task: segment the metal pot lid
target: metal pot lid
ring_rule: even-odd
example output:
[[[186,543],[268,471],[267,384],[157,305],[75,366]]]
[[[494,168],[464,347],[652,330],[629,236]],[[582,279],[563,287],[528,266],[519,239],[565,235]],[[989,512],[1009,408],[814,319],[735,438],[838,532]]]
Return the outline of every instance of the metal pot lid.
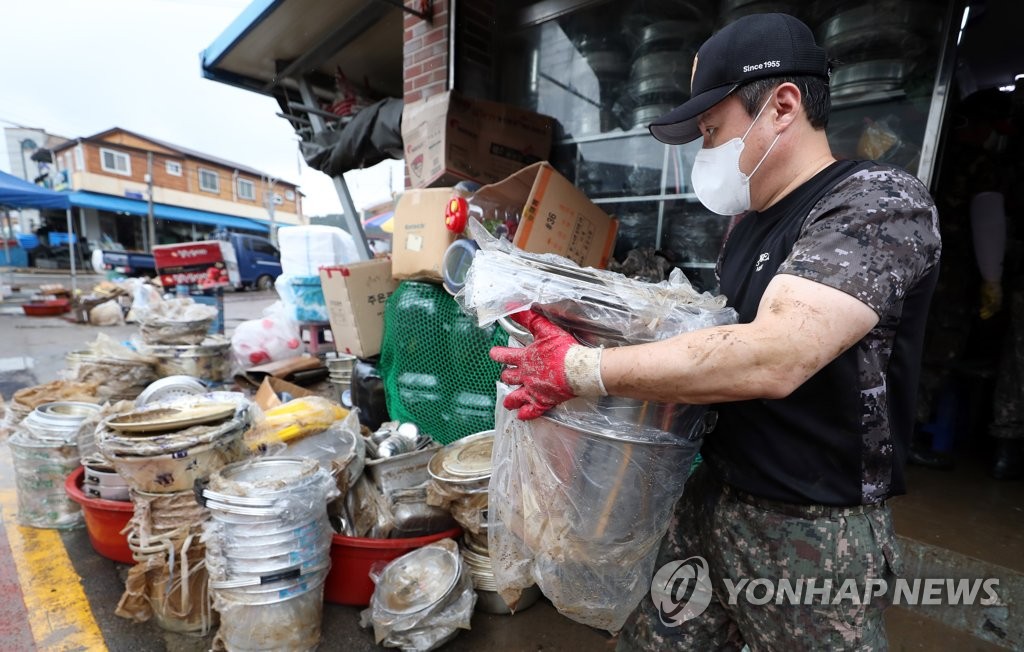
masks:
[[[100,412],[101,407],[96,404],[78,401],[58,401],[40,405],[34,411],[52,418],[79,422]]]
[[[445,599],[457,583],[461,568],[460,558],[445,548],[438,546],[428,546],[413,551],[395,560],[386,566],[377,583],[373,598],[378,607],[391,614],[402,615],[418,612],[429,608]]]
[[[198,379],[192,376],[184,375],[174,375],[159,379],[148,386],[140,393],[135,402],[140,407],[154,403],[201,394],[206,391],[206,386]]]
[[[442,448],[433,456],[428,464],[428,473],[436,480],[447,483],[465,483],[478,482],[490,477],[492,469],[491,457],[494,443],[495,430],[489,430],[468,436]]]
[[[250,495],[254,492],[258,493],[262,490],[273,492],[308,481],[320,468],[319,463],[315,460],[287,457],[270,457],[237,462],[222,468],[211,480],[211,486],[224,484],[228,486],[214,486],[216,490],[226,494],[234,493],[225,489],[232,488],[230,483],[236,483]]]

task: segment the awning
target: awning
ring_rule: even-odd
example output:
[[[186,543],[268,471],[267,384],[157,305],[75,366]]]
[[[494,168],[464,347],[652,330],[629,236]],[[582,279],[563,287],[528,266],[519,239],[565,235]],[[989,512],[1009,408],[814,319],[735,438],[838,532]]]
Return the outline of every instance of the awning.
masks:
[[[363,222],[364,231],[368,237],[385,237],[392,234],[394,229],[393,222],[394,211],[389,211],[385,213],[371,217]]]
[[[154,216],[159,219],[216,226],[222,226],[227,228],[268,233],[269,227],[256,220],[176,206],[155,203],[153,207]],[[148,214],[148,205],[145,201],[82,191],[76,191],[68,194],[72,206],[144,216]]]
[[[279,85],[294,88],[293,77],[312,74],[333,89],[335,72],[340,68],[353,83],[363,84],[368,80],[378,94],[395,97],[402,96],[403,42],[403,12],[393,2],[374,0],[254,0],[201,54],[201,73],[204,77],[271,96]]]

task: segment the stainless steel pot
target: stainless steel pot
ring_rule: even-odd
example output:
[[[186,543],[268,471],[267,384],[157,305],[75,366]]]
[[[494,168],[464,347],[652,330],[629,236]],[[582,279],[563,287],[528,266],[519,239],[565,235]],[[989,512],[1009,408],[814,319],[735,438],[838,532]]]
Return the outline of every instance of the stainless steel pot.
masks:
[[[883,60],[873,60],[850,64],[839,67],[833,72],[831,84],[831,96],[841,104],[843,100],[871,93],[896,91],[902,88],[914,65],[911,61],[904,59],[885,59]]]
[[[674,406],[661,414],[663,420],[652,427],[647,425],[652,405],[634,401],[634,405],[611,406],[608,415],[587,413],[585,407],[567,404],[538,419],[533,426],[535,453],[544,459],[543,468],[566,474],[560,481],[572,488],[563,494],[573,496],[572,504],[547,506],[549,513],[565,510],[566,537],[571,540],[620,544],[630,541],[637,531],[650,531],[653,526],[667,519],[699,447],[705,429],[704,408],[697,406]],[[659,426],[679,428],[677,435]],[[660,483],[650,482],[655,477],[662,479]]]
[[[941,28],[942,16],[932,6],[918,2],[906,2],[902,0],[886,0],[860,5],[839,13],[824,22],[819,31],[819,40],[830,56],[849,62],[861,61],[870,58],[898,58],[913,59],[923,51]]]
[[[638,57],[632,65],[630,73],[631,88],[637,98],[651,94],[666,93],[679,93],[688,94],[692,62],[692,52],[688,54],[672,50],[671,52],[654,52]]]

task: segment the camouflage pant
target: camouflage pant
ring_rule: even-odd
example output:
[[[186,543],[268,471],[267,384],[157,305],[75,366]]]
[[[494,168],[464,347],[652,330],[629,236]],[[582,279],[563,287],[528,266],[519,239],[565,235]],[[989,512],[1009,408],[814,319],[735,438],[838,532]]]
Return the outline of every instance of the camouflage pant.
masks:
[[[732,605],[724,578],[732,580],[766,578],[774,584],[779,579],[814,578],[818,586],[831,579],[834,597],[846,578],[855,580],[863,597],[866,579],[884,579],[891,588],[901,565],[889,507],[848,508],[784,505],[756,499],[719,484],[703,465],[690,479],[660,550],[656,570],[672,560],[683,560],[698,554],[707,561],[714,593],[708,608],[700,615],[677,626],[666,625],[649,593],[635,610],[620,635],[616,649],[620,652],[640,650],[740,650],[746,643],[752,651],[805,649],[880,650],[888,649],[882,612],[889,603],[887,596],[875,597],[863,605],[847,599],[835,605],[815,599],[813,604],[750,604],[742,590]]]

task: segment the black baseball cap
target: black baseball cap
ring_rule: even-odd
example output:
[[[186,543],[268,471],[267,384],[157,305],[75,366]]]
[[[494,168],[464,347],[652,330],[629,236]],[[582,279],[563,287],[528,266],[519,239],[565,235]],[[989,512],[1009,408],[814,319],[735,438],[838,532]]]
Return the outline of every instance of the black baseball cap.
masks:
[[[691,81],[691,96],[688,101],[652,122],[649,128],[655,138],[667,144],[683,144],[694,140],[700,136],[698,121],[700,115],[721,101],[746,82],[766,77],[802,75],[816,75],[828,79],[828,61],[824,49],[818,46],[810,29],[797,18],[783,13],[749,14],[729,24],[705,41],[695,56]]]

